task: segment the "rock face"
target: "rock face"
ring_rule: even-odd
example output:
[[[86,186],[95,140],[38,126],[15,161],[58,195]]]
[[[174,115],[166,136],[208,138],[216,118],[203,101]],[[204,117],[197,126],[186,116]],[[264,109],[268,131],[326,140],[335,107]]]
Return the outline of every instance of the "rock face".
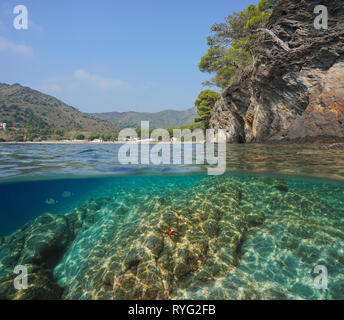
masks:
[[[317,15],[313,13],[315,6],[324,3],[317,0],[285,0],[280,3],[271,16],[266,28],[271,31],[280,39],[289,46],[290,52],[286,51],[267,34],[261,34],[261,51],[254,66],[234,85],[225,90],[222,98],[216,105],[211,115],[210,126],[215,129],[227,129],[227,141],[239,143],[262,142],[276,140],[290,140],[299,138],[323,136],[344,137],[344,8],[342,0],[330,0],[326,1],[329,17],[328,30],[317,30],[314,26],[314,20]]]
[[[45,299],[56,299],[60,297],[62,293],[61,289],[53,279],[52,269],[57,262],[63,252],[64,247],[66,246],[70,237],[67,221],[65,217],[47,214],[40,217],[33,223],[28,224],[14,234],[8,237],[2,238],[0,244],[0,299]],[[28,277],[35,280],[27,290],[16,291],[13,285],[13,270],[18,265],[22,265],[27,267],[28,271]]]
[[[61,215],[45,214],[33,221],[27,224],[21,229],[7,237],[0,238],[0,300],[7,299],[21,299],[25,300],[40,299],[60,299],[63,291],[53,276],[53,270],[63,255],[65,251],[78,233],[93,223],[93,214],[95,208],[91,200],[83,207],[77,209],[66,215]],[[17,275],[13,272],[15,267],[20,265],[27,267],[29,283],[27,290],[15,290],[13,283],[14,279]]]

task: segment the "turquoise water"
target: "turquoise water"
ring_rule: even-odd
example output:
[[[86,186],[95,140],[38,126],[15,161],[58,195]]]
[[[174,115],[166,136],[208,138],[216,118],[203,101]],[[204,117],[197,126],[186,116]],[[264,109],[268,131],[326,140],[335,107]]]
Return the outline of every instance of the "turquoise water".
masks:
[[[21,227],[29,221],[34,219],[47,212],[55,214],[65,214],[69,212],[73,209],[84,204],[87,200],[94,199],[94,200],[109,196],[120,190],[124,190],[129,193],[132,191],[133,187],[142,186],[143,190],[148,185],[154,185],[159,190],[163,190],[165,186],[175,182],[178,185],[186,186],[191,184],[202,177],[201,175],[180,176],[136,176],[103,177],[76,178],[68,179],[51,179],[28,181],[7,182],[0,184],[0,201],[1,205],[0,226],[0,236],[8,235]],[[55,204],[47,204],[46,200],[51,198],[57,201]],[[64,192],[73,194],[67,197],[63,196]]]
[[[119,145],[0,145],[0,266],[0,298],[13,299],[290,299],[344,299],[344,206],[343,151],[319,150],[312,146],[229,146],[227,152],[227,173],[214,177],[206,175],[206,168],[197,164],[186,166],[123,166],[116,161]],[[20,291],[13,290],[13,268],[19,263],[29,268],[29,289]],[[316,289],[314,268],[319,265],[325,266],[328,271],[328,289]],[[170,238],[164,234],[170,228],[177,231],[177,236]]]

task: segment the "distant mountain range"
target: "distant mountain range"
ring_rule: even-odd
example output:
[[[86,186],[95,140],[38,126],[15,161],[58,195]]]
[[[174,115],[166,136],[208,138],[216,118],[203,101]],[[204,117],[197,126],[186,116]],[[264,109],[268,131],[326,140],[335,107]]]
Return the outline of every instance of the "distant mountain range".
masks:
[[[94,113],[90,114],[83,113],[55,98],[19,84],[8,85],[0,82],[0,124],[7,123],[7,135],[16,134],[26,135],[30,132],[35,132],[39,136],[48,135],[57,130],[63,130],[63,132],[70,132],[74,137],[76,133],[84,133],[87,138],[91,133],[110,134],[117,134],[121,128],[140,128],[142,120],[150,121],[150,128],[169,128],[183,126],[193,123],[194,119],[197,115],[195,107],[184,111],[167,110],[155,113],[125,112]],[[1,139],[4,137],[5,132],[0,130]]]
[[[91,116],[108,121],[122,129],[123,128],[140,128],[141,124],[141,121],[150,121],[150,128],[154,129],[161,128],[170,128],[183,126],[188,125],[194,122],[194,118],[198,116],[197,115],[196,108],[191,108],[184,111],[168,110],[158,112],[154,113],[142,112],[118,112],[98,113],[94,113],[90,114]]]
[[[22,86],[18,84],[10,85],[0,83],[0,123],[7,123],[8,128],[14,128],[19,129],[29,127],[27,126],[43,129],[64,129],[73,131],[86,132],[113,133],[119,131],[119,128],[107,121],[95,118],[87,114],[83,113],[53,97],[27,87]]]

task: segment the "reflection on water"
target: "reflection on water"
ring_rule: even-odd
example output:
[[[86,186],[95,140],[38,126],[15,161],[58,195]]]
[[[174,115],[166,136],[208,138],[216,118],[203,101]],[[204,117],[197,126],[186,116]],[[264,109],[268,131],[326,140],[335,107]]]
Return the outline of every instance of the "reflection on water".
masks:
[[[344,150],[322,150],[315,146],[311,145],[228,145],[227,150],[227,170],[232,172],[236,170],[258,172],[266,172],[282,174],[298,175],[302,175],[318,177],[341,180],[344,180]]]
[[[196,165],[194,160],[194,165],[163,165],[159,166],[145,165],[121,165],[118,160],[118,151],[121,145],[110,144],[106,145],[76,145],[58,144],[54,145],[34,144],[29,145],[17,144],[10,145],[0,144],[0,179],[24,178],[41,177],[39,178],[102,175],[156,174],[167,174],[201,172],[205,171],[206,166]],[[344,180],[344,150],[322,150],[313,145],[227,145],[227,171],[231,172],[236,171],[264,172],[280,174],[303,175]],[[195,161],[195,146],[193,146],[193,157]],[[188,144],[185,148],[191,148]]]

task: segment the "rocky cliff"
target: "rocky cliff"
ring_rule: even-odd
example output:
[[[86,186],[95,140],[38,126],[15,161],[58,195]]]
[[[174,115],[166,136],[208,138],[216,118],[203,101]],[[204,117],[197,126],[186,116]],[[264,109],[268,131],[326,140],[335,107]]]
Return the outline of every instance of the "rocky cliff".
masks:
[[[211,115],[210,126],[215,129],[226,129],[228,142],[244,143],[289,140],[324,136],[331,137],[344,137],[344,8],[342,0],[330,0],[326,1],[312,0],[283,0],[277,7],[271,16],[266,28],[285,43],[286,49],[267,32],[261,32],[261,50],[254,66],[244,72],[236,84],[228,88],[224,91],[222,99],[218,101]],[[317,30],[314,26],[314,20],[318,14],[313,13],[316,5],[325,5],[328,9],[328,30]]]

